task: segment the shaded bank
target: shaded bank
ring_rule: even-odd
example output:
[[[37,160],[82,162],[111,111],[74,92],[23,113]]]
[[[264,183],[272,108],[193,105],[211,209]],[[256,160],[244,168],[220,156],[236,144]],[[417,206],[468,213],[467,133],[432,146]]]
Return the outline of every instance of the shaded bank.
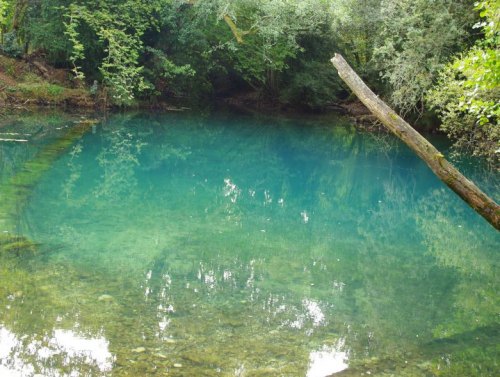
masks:
[[[0,55],[0,107],[14,108],[18,107],[22,108],[32,106],[50,106],[84,108],[92,108],[98,106],[98,100],[84,85],[78,84],[71,80],[71,76],[68,71],[61,69],[56,69],[46,64],[42,60],[35,58],[24,60],[11,58]]]

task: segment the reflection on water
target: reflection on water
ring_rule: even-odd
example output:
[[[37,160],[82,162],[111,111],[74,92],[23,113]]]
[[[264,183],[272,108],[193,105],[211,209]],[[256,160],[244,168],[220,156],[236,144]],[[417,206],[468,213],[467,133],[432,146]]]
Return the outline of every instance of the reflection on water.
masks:
[[[72,330],[55,329],[52,336],[45,336],[40,339],[32,340],[26,335],[20,337],[3,326],[0,326],[0,358],[1,362],[0,371],[2,376],[17,376],[21,377],[34,375],[43,376],[67,376],[80,375],[79,366],[72,370],[75,363],[85,365],[90,368],[94,366],[99,375],[103,375],[112,370],[114,358],[108,350],[109,343],[104,337],[88,338],[83,335],[78,335]],[[58,364],[53,365],[56,359]]]
[[[499,298],[498,249],[500,236],[440,183],[416,157],[392,139],[379,140],[345,125],[225,116],[206,118],[184,115],[116,115],[76,140],[38,176],[14,206],[8,203],[19,168],[36,165],[38,156],[66,137],[71,127],[46,127],[37,142],[0,144],[0,215],[4,212],[0,241],[0,375],[15,376],[357,376],[361,375],[434,376],[496,376]],[[498,176],[489,176],[483,185],[476,171],[476,180],[494,196],[499,196]]]
[[[320,350],[311,352],[309,356],[309,368],[307,372],[307,377],[322,377],[337,373],[347,369],[348,367],[348,355],[344,348],[345,340],[341,338],[336,345],[332,347],[324,346]]]

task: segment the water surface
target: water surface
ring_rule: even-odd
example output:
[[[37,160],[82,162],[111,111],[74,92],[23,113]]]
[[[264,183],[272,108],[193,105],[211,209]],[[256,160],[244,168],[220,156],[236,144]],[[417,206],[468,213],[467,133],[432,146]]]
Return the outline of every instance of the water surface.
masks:
[[[434,177],[420,160],[390,136],[360,132],[343,119],[325,121],[260,118],[230,114],[206,116],[187,114],[118,114],[76,133],[73,118],[62,116],[23,118],[0,124],[0,134],[21,133],[27,142],[0,142],[0,226],[5,238],[16,234],[37,245],[0,252],[0,376],[360,376],[495,376],[499,369],[499,234]],[[498,173],[488,173],[476,162],[463,162],[461,167],[498,201],[500,194]]]

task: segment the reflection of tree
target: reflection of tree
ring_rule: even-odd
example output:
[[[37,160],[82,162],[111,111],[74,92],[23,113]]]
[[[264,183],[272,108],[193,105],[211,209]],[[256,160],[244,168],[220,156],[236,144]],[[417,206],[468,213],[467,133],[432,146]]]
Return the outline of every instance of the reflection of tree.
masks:
[[[500,238],[494,230],[486,229],[493,234],[485,238],[484,224],[481,220],[471,221],[473,214],[458,201],[450,201],[444,190],[435,190],[420,202],[421,214],[418,218],[418,224],[422,232],[428,252],[434,257],[439,265],[448,270],[454,271],[460,277],[457,284],[453,290],[454,307],[456,308],[455,317],[450,319],[436,328],[435,333],[436,337],[447,337],[482,326],[500,325],[497,315],[500,304],[498,289],[500,285],[500,274],[498,262],[498,246],[500,242]]]
[[[83,149],[82,143],[80,142],[74,146],[69,153],[70,158],[67,164],[70,174],[68,178],[64,183],[62,187],[62,190],[67,200],[71,198],[77,182],[81,176],[82,165],[77,162],[77,160]]]
[[[448,307],[447,293],[436,286],[436,281],[443,278],[435,268],[432,259],[426,256],[418,236],[411,230],[415,228],[414,217],[414,209],[415,185],[401,179],[398,172],[389,172],[385,179],[376,183],[383,191],[373,190],[378,194],[371,198],[371,204],[366,212],[359,217],[357,229],[360,238],[352,251],[356,256],[357,264],[353,271],[356,283],[349,292],[355,301],[357,311],[353,325],[364,339],[368,348],[360,349],[358,345],[350,344],[360,356],[369,349],[370,353],[387,356],[397,352],[411,351],[419,340],[429,338],[429,329],[442,311]]]
[[[138,157],[145,144],[127,129],[118,129],[102,133],[104,144],[96,158],[99,165],[103,170],[101,182],[97,186],[94,192],[96,197],[103,196],[111,200],[123,200],[127,196],[133,194],[133,190],[137,185],[137,180],[135,174],[135,169],[139,164]]]
[[[498,291],[500,284],[498,257],[498,248],[500,237],[487,223],[457,198],[448,194],[445,189],[432,191],[418,202],[417,224],[428,252],[442,269],[455,275],[455,281],[450,287],[449,296],[452,306],[451,315],[444,318],[433,327],[433,336],[440,341],[431,342],[423,347],[422,352],[435,360],[434,368],[446,376],[466,375],[472,376],[495,375],[497,368],[498,347],[500,324],[498,313],[500,306]],[[448,363],[440,357],[444,352],[448,353]]]
[[[373,371],[392,364],[395,371],[402,366],[396,355],[401,353],[414,364],[419,363],[429,372],[440,368],[445,370],[446,375],[481,375],[482,371],[494,368],[495,350],[490,341],[498,332],[483,329],[498,329],[497,313],[500,304],[497,293],[499,285],[498,266],[495,262],[498,242],[498,235],[462,203],[442,189],[434,189],[424,196],[414,188],[419,187],[394,178],[384,184],[384,194],[378,204],[363,221],[357,229],[363,241],[358,245],[359,264],[354,272],[358,278],[358,287],[352,293],[359,311],[353,324],[359,335],[367,334],[366,344],[371,345],[371,353],[384,355],[386,361],[377,365],[366,364]],[[347,343],[354,352],[363,353],[351,336],[347,338]],[[451,361],[447,366],[440,356],[447,353]],[[483,343],[476,341],[481,332]],[[414,237],[405,236],[410,229]],[[443,338],[451,339],[450,343],[443,342]],[[355,374],[364,370],[355,368]],[[461,346],[453,345],[459,341]]]

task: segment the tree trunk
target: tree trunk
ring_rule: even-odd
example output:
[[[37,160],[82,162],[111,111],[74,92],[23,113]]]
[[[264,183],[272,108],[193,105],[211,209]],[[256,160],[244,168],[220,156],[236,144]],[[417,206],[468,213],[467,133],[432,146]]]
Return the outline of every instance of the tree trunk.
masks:
[[[440,179],[476,211],[498,230],[500,230],[500,206],[479,189],[475,184],[464,176],[450,163],[444,157],[439,151],[381,100],[375,95],[348,64],[341,55],[335,54],[331,61],[337,70],[341,78],[368,109],[391,131],[404,142],[422,159]]]

